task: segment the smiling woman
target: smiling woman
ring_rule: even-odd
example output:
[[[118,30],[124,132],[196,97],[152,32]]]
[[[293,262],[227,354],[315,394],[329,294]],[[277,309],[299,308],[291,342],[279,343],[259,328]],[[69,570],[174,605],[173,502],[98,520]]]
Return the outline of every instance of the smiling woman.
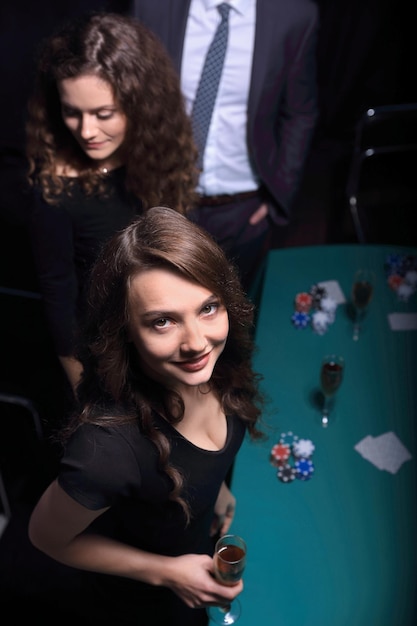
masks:
[[[111,13],[95,13],[85,15],[66,24],[43,43],[39,56],[34,91],[29,101],[27,131],[27,153],[30,165],[29,177],[33,192],[30,214],[30,232],[39,283],[47,319],[57,353],[74,391],[82,368],[73,355],[74,339],[85,309],[85,281],[103,242],[132,221],[138,214],[156,204],[173,204],[178,212],[185,213],[194,206],[197,171],[195,165],[196,155],[190,122],[185,110],[178,77],[165,50],[153,34],[134,19]]]
[[[115,100],[110,84],[93,75],[87,75],[62,80],[58,84],[63,121],[84,152],[92,159],[98,162],[101,171],[105,173],[123,165],[125,161],[123,150],[127,127],[127,118]],[[63,162],[61,175],[77,175],[77,171],[69,168],[69,164]]]
[[[216,296],[201,285],[195,284],[171,271],[163,269],[155,269],[141,273],[132,280],[130,288],[129,305],[130,316],[129,333],[142,362],[142,369],[161,383],[177,390],[184,386],[199,386],[207,384],[211,377],[216,362],[224,348],[228,332],[228,318],[226,309]]]
[[[206,606],[227,604],[244,588],[241,581],[229,588],[214,580],[212,555],[216,536],[227,532],[233,520],[235,499],[224,481],[247,432],[253,440],[262,436],[258,426],[262,405],[258,377],[252,368],[253,342],[252,338],[253,306],[244,295],[235,270],[216,243],[202,229],[172,209],[155,206],[115,236],[104,247],[93,267],[89,291],[89,307],[77,354],[84,369],[78,392],[79,406],[68,426],[61,432],[64,452],[57,479],[48,487],[31,515],[29,534],[34,545],[54,559],[72,567],[93,572],[90,602],[79,607],[72,601],[72,605],[86,623],[126,626],[202,626],[207,624]]]

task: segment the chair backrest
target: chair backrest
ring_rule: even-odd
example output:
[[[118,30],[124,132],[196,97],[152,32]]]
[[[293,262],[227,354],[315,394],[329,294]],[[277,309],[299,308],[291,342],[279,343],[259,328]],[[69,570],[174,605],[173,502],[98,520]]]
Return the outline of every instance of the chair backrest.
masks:
[[[417,103],[401,104],[377,107],[368,109],[357,122],[353,151],[346,192],[348,202],[358,240],[362,243],[381,243],[397,245],[417,245],[417,230],[412,227],[417,211]]]
[[[405,151],[417,149],[417,103],[408,103],[404,104],[381,106],[370,108],[363,114],[357,125],[355,151],[362,152],[371,149],[378,151]]]
[[[0,530],[0,537],[1,537],[11,517],[11,509],[7,491],[5,486],[0,467]]]

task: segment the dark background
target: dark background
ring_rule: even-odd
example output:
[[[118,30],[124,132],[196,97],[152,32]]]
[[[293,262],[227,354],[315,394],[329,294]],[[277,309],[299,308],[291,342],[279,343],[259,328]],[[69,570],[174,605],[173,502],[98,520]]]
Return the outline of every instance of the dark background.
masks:
[[[311,159],[294,217],[294,226],[300,222],[311,227],[308,233],[290,230],[278,236],[277,245],[293,245],[295,237],[306,237],[306,243],[326,243],[350,237],[344,214],[343,197],[333,195],[341,186],[350,154],[354,126],[361,113],[370,106],[417,101],[415,75],[410,60],[414,58],[411,8],[390,0],[316,0],[321,13],[321,26],[317,53],[320,115]],[[37,0],[3,0],[0,9],[0,129],[0,285],[10,285],[37,290],[25,234],[19,227],[23,224],[26,198],[23,191],[25,184],[24,131],[26,104],[31,88],[37,45],[63,20],[86,11],[99,9],[125,11],[129,9],[129,0],[72,0]],[[311,174],[314,174],[314,188],[310,187]],[[314,211],[320,204],[321,214]]]
[[[37,43],[66,18],[94,9],[127,11],[128,2],[102,2],[90,0],[15,0],[3,0],[0,7],[0,373],[0,393],[14,393],[30,399],[39,412],[47,439],[41,443],[36,441],[31,412],[24,408],[0,401],[0,466],[12,510],[12,517],[0,542],[0,595],[3,611],[8,604],[15,612],[22,600],[31,602],[32,618],[38,609],[45,624],[45,603],[50,605],[54,596],[59,607],[61,593],[65,599],[69,583],[68,571],[52,564],[29,545],[26,534],[27,517],[33,503],[54,474],[56,449],[48,438],[67,411],[68,400],[66,383],[51,346],[45,323],[24,222],[27,201],[25,187],[24,131],[26,102],[31,89]],[[370,106],[417,101],[414,61],[414,24],[409,6],[390,0],[317,0],[322,15],[317,54],[320,116],[291,226],[276,234],[275,246],[315,245],[356,242],[345,195],[346,180],[352,152],[355,125],[360,115]],[[39,571],[50,575],[50,584],[46,587],[36,579]],[[73,585],[79,586],[78,577]]]
[[[316,0],[321,14],[321,26],[317,53],[320,115],[313,149],[330,150],[324,187],[332,183],[334,163],[344,152],[349,157],[355,122],[363,111],[370,106],[417,101],[415,74],[410,61],[414,58],[411,8],[405,8],[403,3],[396,3],[392,0]],[[23,248],[11,235],[8,225],[20,225],[24,217],[25,198],[22,189],[24,185],[24,130],[26,103],[31,89],[37,44],[63,20],[86,11],[98,9],[128,11],[130,0],[72,0],[37,0],[3,0],[0,9],[0,210],[3,250]],[[23,275],[32,268],[20,268],[19,255],[13,255],[6,274],[1,270],[0,283],[16,280],[23,286],[35,286],[32,276]],[[333,219],[342,215],[341,203],[335,201],[325,217]],[[326,242],[344,234],[321,232],[321,239]],[[308,187],[300,192],[300,200],[308,200]]]

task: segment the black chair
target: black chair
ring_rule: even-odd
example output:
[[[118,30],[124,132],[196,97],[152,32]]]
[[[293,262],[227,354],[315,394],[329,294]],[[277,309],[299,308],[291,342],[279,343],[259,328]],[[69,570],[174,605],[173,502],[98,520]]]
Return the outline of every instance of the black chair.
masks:
[[[375,243],[397,245],[417,245],[417,230],[413,224],[417,215],[417,103],[407,103],[370,108],[364,113],[357,123],[352,157],[346,191],[347,199],[358,243]]]
[[[7,492],[2,476],[2,475],[0,470],[0,503],[1,507],[0,512],[0,537],[5,529],[11,517],[11,509]]]

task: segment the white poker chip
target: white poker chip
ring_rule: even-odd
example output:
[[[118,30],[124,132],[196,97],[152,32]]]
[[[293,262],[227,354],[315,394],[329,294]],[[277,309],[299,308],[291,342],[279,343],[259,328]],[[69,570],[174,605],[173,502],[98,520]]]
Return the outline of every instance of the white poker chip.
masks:
[[[311,457],[315,449],[315,447],[312,441],[308,439],[299,439],[298,441],[294,442],[293,447],[293,454],[297,457],[307,459]]]

